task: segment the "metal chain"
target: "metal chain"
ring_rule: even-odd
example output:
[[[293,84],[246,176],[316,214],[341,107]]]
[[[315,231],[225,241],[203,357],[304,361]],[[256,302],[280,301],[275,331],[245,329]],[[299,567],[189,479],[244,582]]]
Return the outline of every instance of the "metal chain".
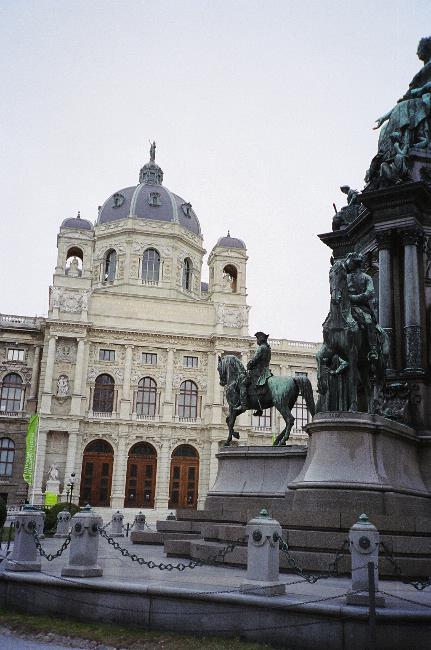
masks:
[[[32,530],[31,532],[37,549],[40,555],[49,561],[49,562],[61,556],[66,549],[69,545],[71,541],[71,536],[72,535],[68,534],[60,548],[54,553],[46,553],[42,547],[36,528],[36,523],[33,521],[29,523],[29,527],[32,526]]]
[[[419,579],[415,580],[411,580],[403,579],[402,570],[400,566],[395,559],[392,551],[385,543],[381,541],[380,544],[380,548],[386,552],[381,556],[388,561],[392,566],[396,574],[401,578],[404,584],[408,584],[414,587],[417,591],[421,591],[430,586],[431,586],[431,577],[421,580]]]
[[[289,550],[288,544],[277,534],[280,550],[285,556],[290,567],[299,575],[310,584],[315,584],[318,580],[340,575],[338,574],[338,564],[342,556],[346,553],[346,549],[348,546],[348,540],[346,539],[336,554],[334,561],[330,563],[330,567],[329,570],[319,575],[310,574],[306,574],[303,569],[292,555]]]
[[[146,566],[150,569],[156,569],[169,571],[176,570],[181,572],[188,568],[192,569],[210,564],[220,564],[216,561],[220,559],[222,563],[226,555],[234,550],[234,548],[246,539],[242,538],[233,543],[229,544],[222,549],[221,549],[211,558],[205,561],[199,560],[192,560],[187,563],[183,563],[181,562],[177,564],[167,563],[156,563],[151,560],[146,560],[142,557],[140,557],[124,548],[101,527],[97,528],[101,536],[107,540],[108,544],[112,545],[115,550],[119,550],[122,556],[130,558],[132,562],[136,562],[141,566]]]

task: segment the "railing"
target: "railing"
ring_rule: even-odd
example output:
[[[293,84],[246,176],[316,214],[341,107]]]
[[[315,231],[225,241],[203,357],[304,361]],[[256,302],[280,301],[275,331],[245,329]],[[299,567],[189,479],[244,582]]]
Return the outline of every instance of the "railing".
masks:
[[[146,286],[158,286],[160,282],[156,281],[142,280],[142,284]]]
[[[298,341],[294,340],[274,339],[269,339],[269,343],[271,347],[275,348],[276,347],[280,347],[286,349],[290,347],[303,348],[316,350],[320,347],[321,343],[315,342]]]
[[[196,417],[195,418],[191,417],[182,417],[176,416],[176,418],[175,418],[178,422],[185,423],[196,423],[200,422],[200,418]]]
[[[90,417],[101,418],[110,418],[115,417],[115,414],[112,412],[97,412],[94,411],[90,413],[89,414]]]
[[[14,412],[6,411],[1,411],[0,409],[0,416],[5,417],[12,417],[16,418],[25,416],[26,415],[25,412],[21,411]]]
[[[152,415],[136,414],[136,419],[143,420],[149,420],[153,421],[156,420],[157,415]]]
[[[0,325],[6,327],[8,326],[13,327],[28,327],[40,329],[41,324],[44,319],[40,317],[33,317],[13,315],[4,314],[0,314]]]

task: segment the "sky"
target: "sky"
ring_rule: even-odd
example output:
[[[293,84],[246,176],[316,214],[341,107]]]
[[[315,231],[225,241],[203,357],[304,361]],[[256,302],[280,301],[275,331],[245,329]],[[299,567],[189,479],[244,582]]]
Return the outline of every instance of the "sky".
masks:
[[[148,140],[157,140],[157,161],[163,169],[165,186],[191,203],[199,218],[207,252],[228,231],[246,242],[249,258],[246,272],[251,333],[262,329],[274,338],[321,341],[321,325],[329,308],[328,277],[330,251],[316,236],[331,229],[334,201],[339,208],[345,203],[340,184],[362,189],[364,175],[377,146],[378,131],[371,130],[375,119],[394,106],[421,65],[416,56],[417,41],[431,32],[431,2],[427,0],[146,0],[1,0],[0,5],[0,68],[3,95],[0,108],[1,286],[0,313],[46,316],[49,290],[56,261],[56,238],[62,219],[78,214],[95,222],[98,207],[115,191],[138,182],[139,169],[148,159]]]

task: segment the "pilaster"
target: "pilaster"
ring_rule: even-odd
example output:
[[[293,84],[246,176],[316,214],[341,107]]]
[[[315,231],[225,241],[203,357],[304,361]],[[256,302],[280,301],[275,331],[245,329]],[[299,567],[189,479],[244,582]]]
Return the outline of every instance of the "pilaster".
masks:
[[[48,345],[47,357],[44,384],[41,405],[41,412],[46,413],[50,413],[51,409],[52,387],[54,365],[55,361],[56,345],[57,336],[53,335],[50,335]]]
[[[134,345],[126,345],[126,350],[124,366],[124,374],[123,387],[122,398],[120,402],[120,417],[123,419],[128,419],[131,414],[131,398],[130,396],[131,392],[130,387],[133,352]]]
[[[82,396],[83,374],[84,370],[85,348],[86,346],[85,339],[79,338],[77,346],[77,353],[74,378],[74,386],[71,407],[71,415],[80,415],[81,413]]]
[[[155,497],[155,503],[154,505],[155,509],[167,509],[169,500],[170,467],[170,450],[169,441],[166,440],[161,443],[161,446],[157,461],[157,473]]]
[[[172,387],[173,381],[174,359],[175,348],[168,348],[167,351],[166,383],[165,390],[165,400],[163,406],[163,421],[172,421],[174,412],[173,395]]]
[[[422,240],[422,235],[419,229],[415,228],[400,231],[404,249],[404,350],[405,354],[404,363],[405,372],[416,372],[422,370],[422,335],[420,301],[419,263],[418,260],[418,248]]]

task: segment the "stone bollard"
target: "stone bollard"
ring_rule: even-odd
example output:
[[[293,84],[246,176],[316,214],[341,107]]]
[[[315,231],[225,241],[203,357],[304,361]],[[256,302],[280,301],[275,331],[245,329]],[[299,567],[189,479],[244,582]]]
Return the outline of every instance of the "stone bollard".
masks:
[[[43,531],[44,513],[27,504],[15,517],[15,538],[12,552],[6,563],[6,570],[11,571],[41,571],[41,565],[40,557],[38,553],[32,533],[35,527],[37,531],[41,525]]]
[[[134,528],[134,532],[139,531],[143,531],[145,530],[146,520],[146,515],[144,514],[140,511],[135,517],[133,526]]]
[[[40,511],[42,515],[41,519],[38,518],[36,522],[36,531],[39,538],[39,539],[43,539],[45,538],[44,531],[44,526],[46,515],[45,511]]]
[[[271,518],[264,508],[257,517],[249,521],[245,531],[248,536],[247,561],[247,580],[240,586],[240,591],[262,595],[276,595],[285,593],[285,585],[279,583],[279,542],[277,538],[281,537],[282,530],[279,522]]]
[[[123,522],[124,516],[120,511],[116,511],[118,512],[113,513],[111,523],[110,537],[124,537],[123,528]]]
[[[61,576],[86,577],[103,576],[103,570],[97,564],[99,540],[100,535],[98,529],[102,524],[102,518],[94,513],[88,504],[78,513],[72,518],[71,539],[69,555],[69,562],[61,571]]]
[[[379,533],[375,526],[369,521],[366,513],[359,516],[358,522],[353,525],[349,532],[349,544],[352,561],[352,588],[346,597],[346,604],[368,606],[370,602],[369,592],[368,562],[374,562],[374,576],[375,590],[378,591],[378,572],[379,550]],[[385,605],[384,597],[376,594],[375,599],[375,604],[380,607]]]
[[[65,510],[59,512],[57,516],[57,525],[56,532],[54,536],[56,538],[65,538],[68,536],[70,529],[70,525],[71,515],[69,511]]]

